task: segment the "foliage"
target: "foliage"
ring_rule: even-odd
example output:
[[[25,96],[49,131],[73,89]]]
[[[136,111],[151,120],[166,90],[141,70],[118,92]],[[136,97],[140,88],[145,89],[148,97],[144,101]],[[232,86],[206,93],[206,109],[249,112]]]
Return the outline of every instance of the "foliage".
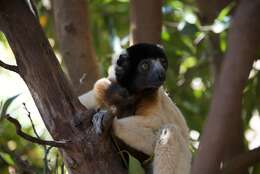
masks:
[[[141,163],[139,161],[129,154],[128,153],[129,157],[129,163],[128,168],[129,166],[128,171],[128,173],[131,174],[145,174],[145,172],[141,165]]]

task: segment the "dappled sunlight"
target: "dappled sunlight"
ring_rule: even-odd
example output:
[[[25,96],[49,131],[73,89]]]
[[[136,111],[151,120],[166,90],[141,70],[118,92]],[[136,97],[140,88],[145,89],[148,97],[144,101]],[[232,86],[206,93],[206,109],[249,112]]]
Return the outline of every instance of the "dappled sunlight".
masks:
[[[251,129],[249,129],[245,132],[245,136],[248,142],[249,142],[249,146],[248,146],[250,150],[260,146],[260,116],[258,111],[256,109],[253,113],[252,119],[251,117],[249,124],[250,128]]]
[[[199,132],[195,130],[191,130],[190,132],[190,136],[189,134],[191,140],[192,146],[196,149],[198,149],[199,144],[199,140],[200,134]]]

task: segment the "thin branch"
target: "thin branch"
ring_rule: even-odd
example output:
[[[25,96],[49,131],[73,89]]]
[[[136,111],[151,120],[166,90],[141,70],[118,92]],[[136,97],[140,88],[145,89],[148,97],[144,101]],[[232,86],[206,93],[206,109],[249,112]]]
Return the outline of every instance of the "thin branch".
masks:
[[[50,170],[48,166],[48,156],[49,152],[53,146],[51,146],[47,147],[47,145],[43,145],[44,152],[45,154],[43,159],[44,163],[44,172],[42,173],[46,174],[50,173]],[[31,117],[31,113],[27,107],[25,103],[23,103],[24,108],[27,113],[27,115],[31,123],[33,130],[34,133],[38,139],[40,139],[40,135],[38,133],[36,129],[33,121]]]
[[[44,172],[42,173],[47,174],[51,173],[50,172],[49,166],[48,165],[49,161],[48,160],[48,156],[50,151],[53,147],[54,146],[50,146],[47,148],[45,147],[44,163]]]
[[[196,0],[198,6],[200,11],[199,10],[199,15],[200,19],[203,24],[209,24],[213,22],[214,20],[218,15],[222,9],[230,3],[234,1],[235,0],[209,0],[211,1],[205,0]]]
[[[67,147],[68,144],[66,144],[70,141],[48,141],[33,137],[25,133],[21,130],[21,124],[18,122],[19,121],[13,118],[8,115],[6,115],[5,118],[9,121],[14,124],[16,129],[16,133],[23,138],[31,142],[36,143],[42,145],[48,145],[50,146],[63,148]]]
[[[54,170],[54,174],[58,174],[59,158],[59,154],[57,152],[56,156]]]
[[[222,171],[223,174],[226,174],[237,173],[237,171],[239,171],[245,168],[247,168],[254,165],[259,162],[260,162],[260,147],[258,147],[252,150],[241,154],[235,157],[231,160],[225,165]]]
[[[51,146],[47,147],[47,145],[43,145],[44,153],[45,154],[43,159],[44,165],[44,172],[42,173],[47,174],[51,173],[50,172],[50,170],[48,166],[48,155],[50,151],[53,147],[54,146]],[[31,117],[31,113],[27,107],[25,103],[23,103],[24,108],[27,113],[27,115],[31,123],[34,133],[38,139],[40,139],[40,135],[38,133],[36,129],[33,121]]]
[[[23,103],[24,108],[27,113],[27,115],[31,123],[34,133],[38,139],[39,137],[40,139],[40,137],[36,129],[32,119],[31,117],[31,113],[28,109],[25,103]]]
[[[0,66],[10,71],[11,71],[15,72],[19,74],[19,70],[18,66],[11,65],[7,64],[0,60]]]
[[[60,168],[61,168],[61,174],[64,174],[65,172],[65,168],[63,160]]]

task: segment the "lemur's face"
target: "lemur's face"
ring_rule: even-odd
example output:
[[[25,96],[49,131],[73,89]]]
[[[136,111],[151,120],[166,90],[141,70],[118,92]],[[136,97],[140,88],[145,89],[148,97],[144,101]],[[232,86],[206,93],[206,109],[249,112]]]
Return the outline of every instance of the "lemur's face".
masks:
[[[164,83],[168,64],[167,59],[164,52],[162,48],[156,45],[150,44],[137,44],[132,46],[127,49],[126,53],[121,54],[118,59],[115,71],[116,71],[116,77],[119,84],[126,88],[131,92],[142,92],[146,90],[150,90],[157,89]]]

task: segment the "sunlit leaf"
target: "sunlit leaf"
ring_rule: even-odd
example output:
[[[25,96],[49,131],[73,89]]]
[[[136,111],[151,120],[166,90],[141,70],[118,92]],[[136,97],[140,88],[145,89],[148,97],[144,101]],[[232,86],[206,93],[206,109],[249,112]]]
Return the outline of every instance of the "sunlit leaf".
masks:
[[[123,2],[129,2],[129,0],[118,0],[116,1]]]
[[[12,158],[9,154],[1,152],[0,151],[0,156],[10,165],[14,165],[14,162]]]
[[[189,57],[187,58],[183,61],[183,62],[180,67],[180,73],[182,74],[186,72],[188,68],[190,68],[196,65],[197,63],[197,59],[193,57]]]
[[[222,9],[217,18],[217,20],[223,21],[226,16],[228,16],[232,9],[234,8],[235,4],[234,2],[233,2],[229,4],[224,8]]]
[[[225,52],[227,48],[227,34],[225,32],[221,32],[223,33],[220,33],[220,48],[222,52]]]
[[[128,153],[129,157],[129,163],[128,174],[145,174],[145,172],[140,162],[135,158],[129,154]]]
[[[167,31],[163,31],[161,34],[162,40],[168,41],[170,39],[170,35]]]
[[[176,0],[171,2],[171,6],[175,9],[179,9],[182,10],[184,5],[183,4],[181,1],[178,1]]]
[[[39,21],[42,27],[45,27],[47,24],[48,18],[45,16],[40,16],[39,19]]]
[[[7,99],[3,104],[3,108],[2,106],[1,111],[0,118],[1,118],[7,114],[7,110],[8,108],[12,103],[20,94],[16,95]]]
[[[8,43],[6,38],[4,34],[0,31],[0,42],[7,48],[8,47]]]

